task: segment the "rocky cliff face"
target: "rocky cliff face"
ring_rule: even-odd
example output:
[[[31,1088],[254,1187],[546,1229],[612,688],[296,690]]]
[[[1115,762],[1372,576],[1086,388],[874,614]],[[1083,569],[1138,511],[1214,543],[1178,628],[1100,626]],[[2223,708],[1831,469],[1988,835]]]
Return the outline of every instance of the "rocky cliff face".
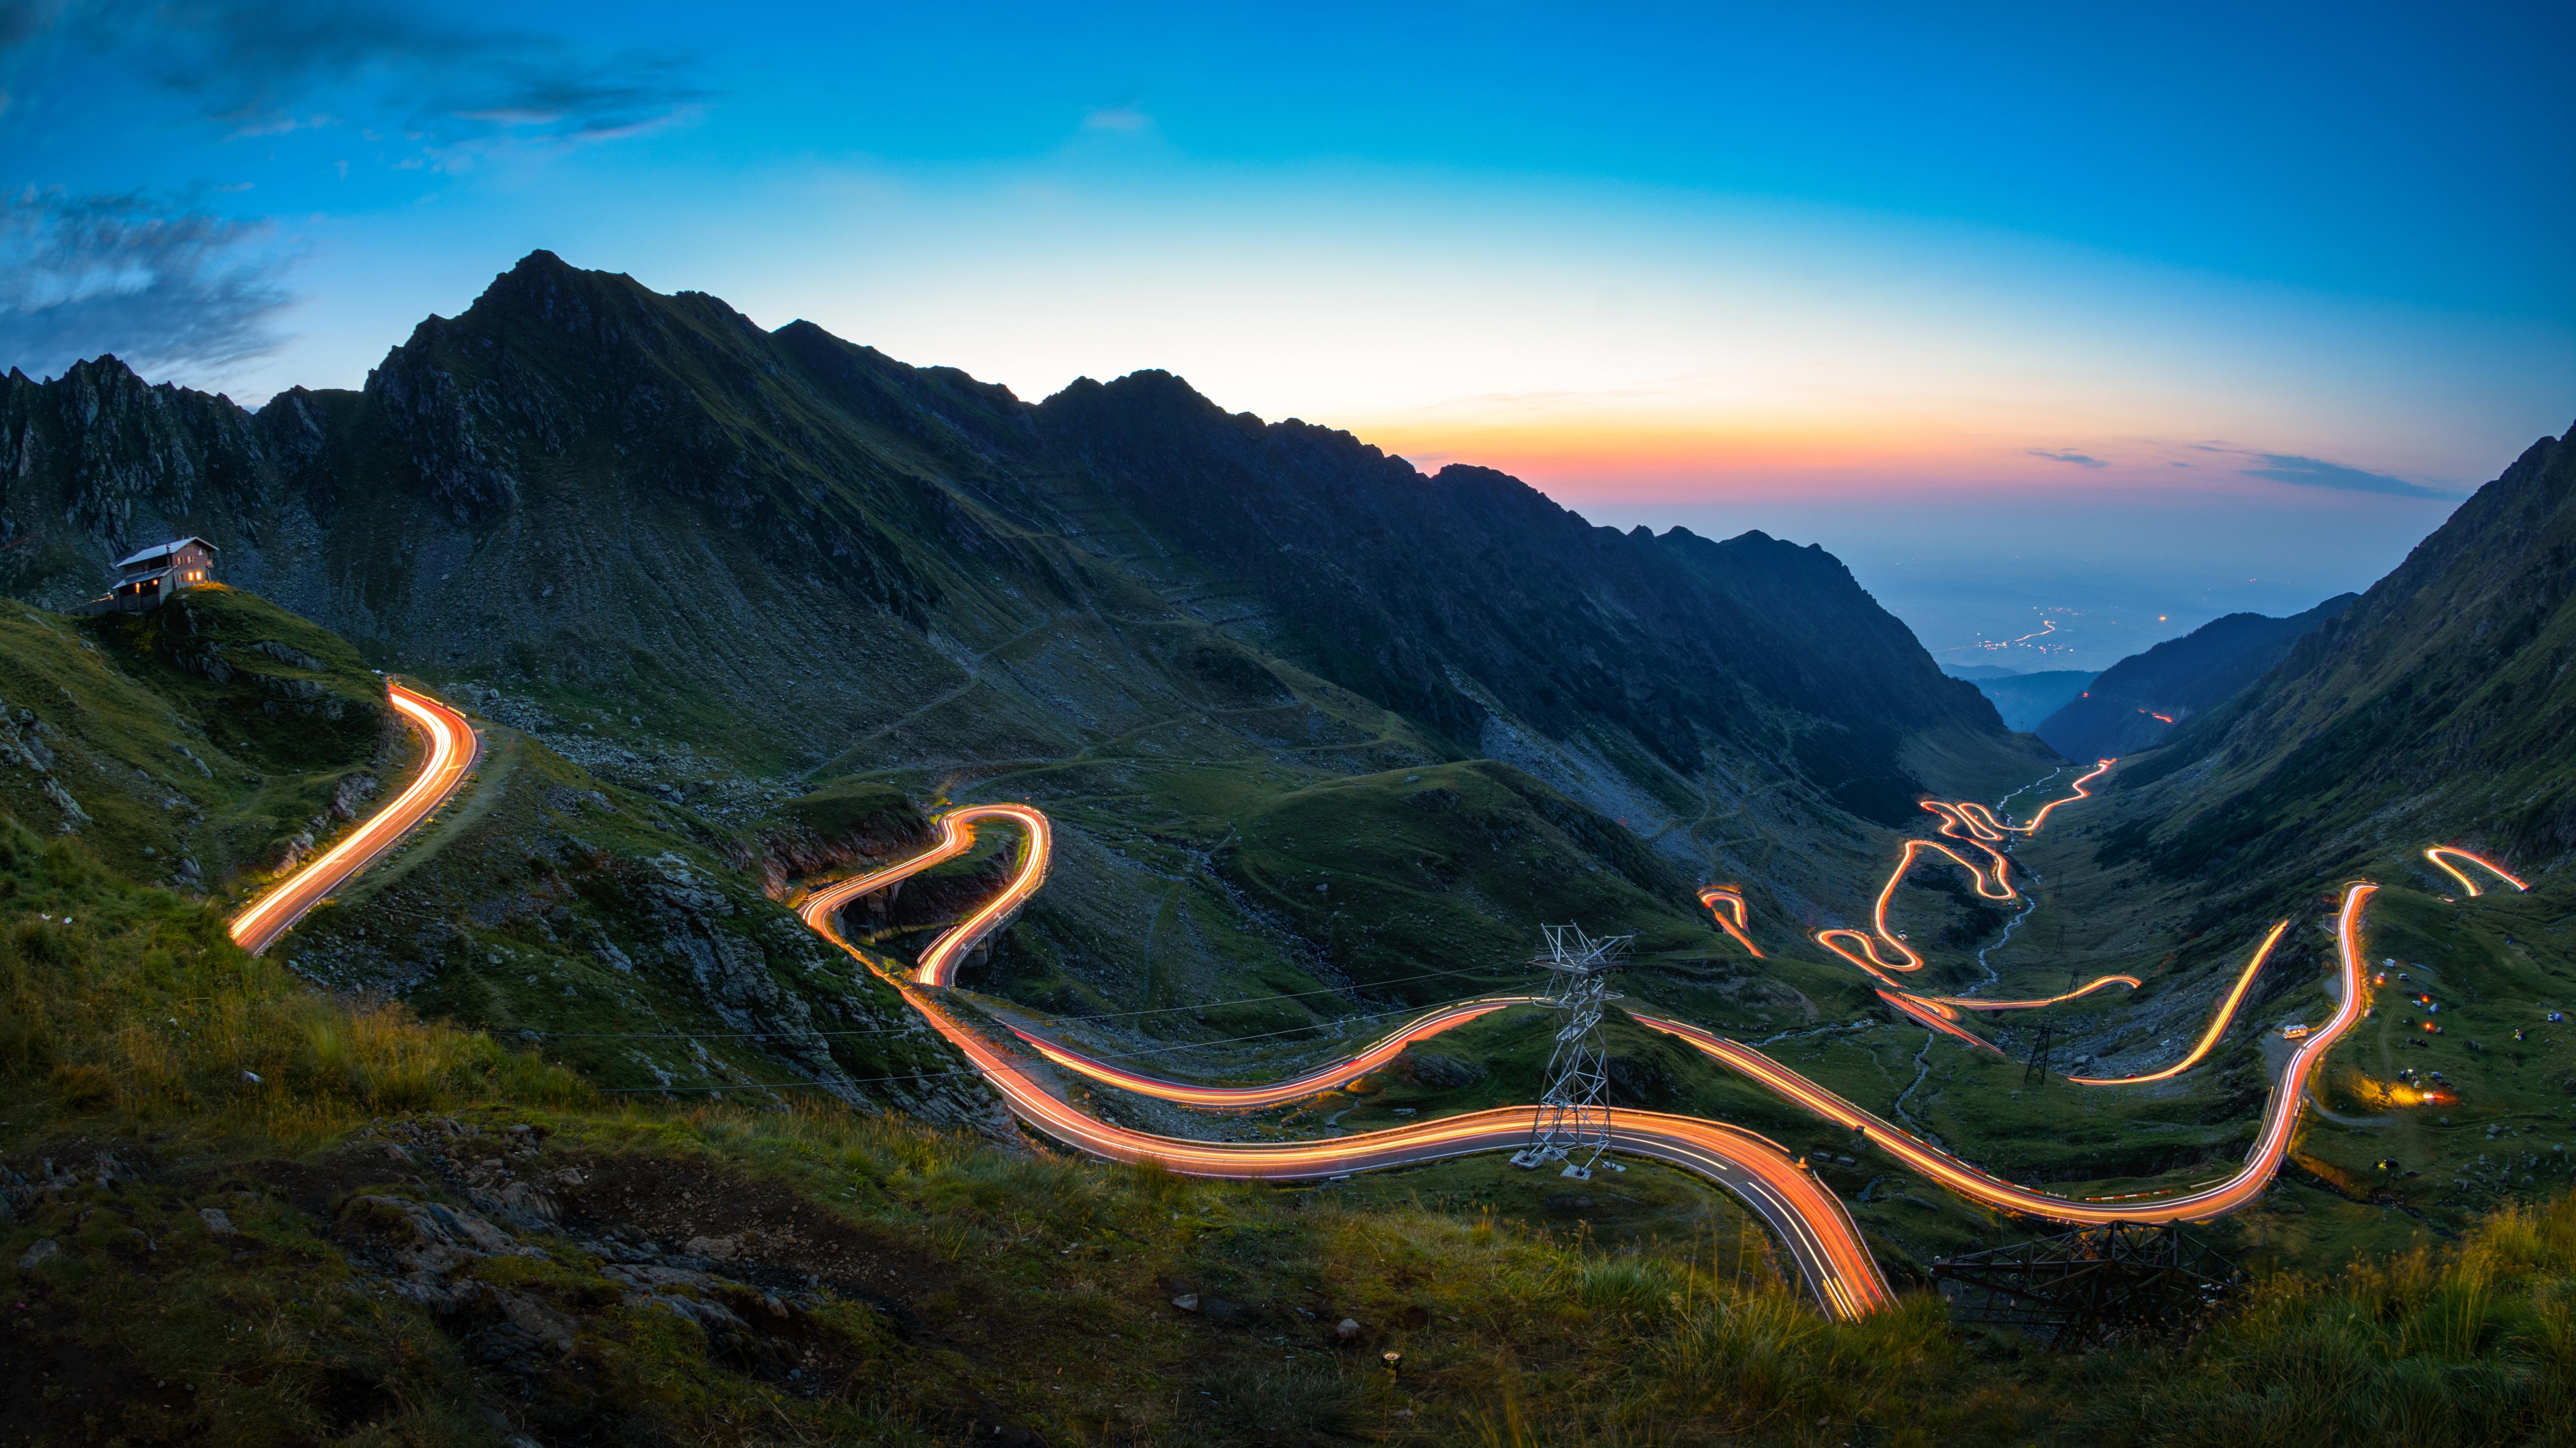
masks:
[[[1321,674],[1464,742],[1479,741],[1498,717],[1560,740],[1603,729],[1626,737],[1676,773],[1691,774],[1709,742],[1794,738],[1782,755],[1854,811],[1892,822],[1905,819],[1920,788],[1895,762],[1904,735],[1953,723],[1998,730],[2000,721],[1974,688],[1945,678],[1904,627],[1878,607],[1830,555],[1751,533],[1721,544],[1676,529],[1662,536],[1594,527],[1519,480],[1489,469],[1452,465],[1431,478],[1342,432],[1225,414],[1171,375],[1147,371],[1107,385],[1080,382],[1037,409],[1036,427],[1165,548],[1219,574],[1269,622],[1261,641]]]
[[[96,592],[121,549],[187,532],[220,545],[225,576],[347,636],[378,666],[503,691],[518,723],[604,780],[687,804],[714,829],[737,830],[839,778],[865,774],[919,796],[1036,789],[1118,802],[1067,826],[1067,868],[1108,908],[1080,919],[1033,914],[1045,959],[1080,962],[1187,947],[1187,974],[1242,955],[1217,929],[1148,930],[1176,869],[1209,915],[1261,933],[1206,866],[1236,805],[1210,806],[1205,768],[1290,789],[1320,777],[1478,756],[1502,758],[1644,835],[1688,873],[1750,874],[1734,859],[1766,826],[1856,842],[1853,817],[1910,822],[1926,758],[2042,773],[1971,686],[1948,679],[1829,555],[1753,534],[1727,541],[1596,528],[1504,474],[1454,466],[1431,478],[1342,432],[1227,414],[1166,373],[1077,385],[1039,406],[949,369],[908,367],[801,322],[767,333],[708,295],[667,295],[534,253],[456,318],[429,318],[354,392],[288,391],[253,415],[220,398],[147,385],[109,358],[50,382],[0,381],[0,589],[56,605]],[[1768,871],[1798,913],[1829,864],[1803,856]],[[1184,855],[1147,865],[1128,833],[1147,832]]]
[[[2411,840],[2467,839],[2535,867],[2576,850],[2576,757],[2568,749],[2568,724],[2576,712],[2576,444],[2574,434],[2537,442],[2348,609],[2297,641],[2279,665],[2131,774],[2135,822],[2113,844],[2114,853],[2142,856],[2169,873],[2303,872],[2314,879]]]
[[[1991,730],[1992,709],[1945,678],[1828,556],[1754,535],[1727,542],[1596,529],[1506,475],[1456,466],[1431,479],[1337,431],[1226,415],[1166,373],[1078,385],[1038,408],[946,369],[909,369],[801,323],[770,334],[700,293],[669,297],[534,253],[458,318],[427,320],[353,394],[290,391],[253,415],[217,397],[146,384],[109,358],[42,385],[16,375],[0,386],[0,531],[16,548],[0,581],[18,595],[60,604],[97,588],[108,554],[163,534],[200,531],[224,547],[226,573],[411,666],[450,664],[649,686],[634,654],[651,651],[678,687],[733,702],[747,674],[791,697],[861,693],[828,660],[865,645],[894,650],[934,674],[943,607],[1032,618],[1050,605],[1088,606],[1113,580],[1087,576],[1137,538],[1090,539],[1081,515],[1102,503],[1264,614],[1263,644],[1471,750],[1495,716],[1554,740],[1606,728],[1686,775],[1708,738],[1795,738],[1778,761],[1872,814],[1910,805],[1894,746],[1909,731],[1954,722]],[[820,741],[847,724],[845,708],[769,720]]]

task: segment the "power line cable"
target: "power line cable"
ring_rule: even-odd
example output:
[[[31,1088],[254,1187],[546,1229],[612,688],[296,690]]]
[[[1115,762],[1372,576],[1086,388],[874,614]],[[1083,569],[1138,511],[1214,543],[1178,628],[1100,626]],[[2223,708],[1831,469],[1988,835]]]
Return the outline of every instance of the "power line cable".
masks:
[[[599,1088],[604,1094],[664,1091],[725,1089],[781,1089],[791,1086],[813,1086],[828,1089],[834,1086],[931,1079],[983,1073],[972,1070],[953,1070],[943,1072],[870,1078],[852,1078],[837,1082],[801,1080],[795,1082],[613,1088]],[[1107,1061],[1134,1060],[1181,1051],[1244,1043],[1297,1033],[1309,1027],[1292,1027],[1274,1031],[1204,1042],[1179,1043],[1151,1049],[1093,1055],[1087,1059]],[[1349,1020],[1372,1020],[1415,1013],[1415,1008],[1403,1008],[1344,1019]]]
[[[524,1038],[559,1039],[681,1039],[696,1040],[763,1039],[785,1036],[842,1037],[914,1033],[915,1027],[908,1026],[795,1033],[754,1031],[725,1033],[659,1032],[599,1033],[549,1032],[524,1030],[500,1032]],[[1236,1004],[1252,1004],[1342,993],[1335,988],[1321,988],[1312,991],[1239,998],[1172,1007],[1143,1009],[1070,1018],[1075,1024],[1198,1011]],[[1372,982],[1372,986],[1400,984],[1427,979],[1468,975],[1466,971],[1436,971]],[[1345,1021],[1369,1016],[1337,1018]]]

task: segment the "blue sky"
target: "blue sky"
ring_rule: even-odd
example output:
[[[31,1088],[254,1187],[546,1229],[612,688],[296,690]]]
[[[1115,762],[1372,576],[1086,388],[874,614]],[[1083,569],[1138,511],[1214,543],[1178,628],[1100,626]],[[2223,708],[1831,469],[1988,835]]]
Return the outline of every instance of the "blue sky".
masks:
[[[2557,75],[2576,29],[2568,7],[1588,7],[1524,4],[1218,7],[425,6],[0,0],[0,361],[43,374],[98,350],[251,400],[292,383],[350,386],[426,312],[453,313],[526,249],[727,298],[767,326],[804,316],[911,361],[958,364],[1036,398],[1079,376],[1169,366],[1230,407],[1344,425],[1417,459],[1506,466],[1604,522],[1767,530],[1834,548],[1939,651],[2057,626],[2010,661],[2096,663],[2233,606],[2282,611],[2369,581],[2529,441],[2576,418],[2576,106]]]

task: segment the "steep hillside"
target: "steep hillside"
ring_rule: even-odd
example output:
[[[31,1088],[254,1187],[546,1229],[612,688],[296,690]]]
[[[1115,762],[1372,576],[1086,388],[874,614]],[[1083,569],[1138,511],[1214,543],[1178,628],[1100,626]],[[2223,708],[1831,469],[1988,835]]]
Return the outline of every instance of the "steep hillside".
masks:
[[[2115,856],[2137,856],[2167,874],[2226,877],[2294,871],[2319,879],[2422,837],[2488,845],[2538,871],[2576,851],[2576,759],[2566,746],[2576,719],[2576,444],[2576,440],[2542,439],[2468,501],[2384,580],[2296,645],[2267,675],[2128,776]]]
[[[2200,1171],[2242,1156],[2280,1059],[2285,1027],[2327,1018],[2338,886],[2355,877],[2375,881],[2363,950],[2385,967],[2371,1010],[2314,1081],[2318,1111],[2301,1122],[2285,1174],[2262,1210],[2239,1219],[2249,1233],[2305,1260],[2399,1252],[2425,1232],[2465,1231],[2480,1213],[2566,1180],[2576,1047],[2562,1020],[2576,1005],[2576,874],[2567,870],[2575,733],[2576,447],[2546,439],[2468,502],[2395,572],[2291,645],[2271,670],[2112,772],[2099,801],[2070,807],[2010,851],[2030,901],[2008,932],[1941,944],[1924,978],[1999,1000],[2045,998],[2108,974],[2138,982],[2045,1009],[1992,1015],[1988,1033],[2013,1059],[1938,1049],[1913,1062],[1915,1086],[1892,1103],[1960,1154],[2024,1180],[2092,1180],[2109,1171]],[[2062,1073],[2116,1079],[2160,1071],[2184,1058],[2277,920],[2287,927],[2208,1057],[2178,1076],[2127,1088],[2060,1086],[2027,1080],[2021,1062],[2045,1044]],[[2444,841],[2490,853],[2531,884],[2527,894],[2496,883],[2474,900],[2422,858],[2423,847]],[[1866,1082],[1869,1065],[1844,1046],[1803,1069]],[[1922,939],[1942,918],[1900,889],[1893,918]]]
[[[2226,702],[2285,656],[2294,643],[2342,612],[2359,596],[2345,593],[2285,619],[2243,612],[2224,616],[2182,636],[2121,660],[2083,687],[2082,694],[2043,718],[2033,731],[2067,757],[2086,760],[2122,756],[2155,746],[2188,721]]]
[[[2086,691],[2099,675],[2082,670],[2051,670],[1976,679],[1977,688],[1993,702],[2008,728],[2027,733]]]
[[[369,999],[404,998],[423,1011],[544,1041],[601,1087],[739,1090],[750,1083],[805,1083],[949,1124],[991,1125],[991,1103],[883,985],[817,943],[744,862],[796,851],[827,866],[916,848],[927,832],[916,810],[890,790],[849,788],[789,803],[766,832],[737,834],[709,828],[657,796],[608,787],[527,735],[483,719],[484,761],[455,807],[282,938],[271,954],[306,978]],[[240,908],[284,867],[326,847],[416,766],[417,741],[393,724],[383,685],[346,641],[242,589],[190,591],[150,613],[71,620],[15,606],[0,621],[0,811],[70,842],[106,867],[221,911]]]
[[[383,686],[343,640],[250,594],[228,589],[195,591],[150,614],[76,620],[21,607],[0,610],[0,805],[33,827],[80,838],[122,870],[198,894],[228,894],[309,851],[368,807],[383,774],[406,767],[411,747],[383,704]]]
[[[545,1443],[1186,1443],[1243,1448],[1388,1437],[1424,1442],[1657,1440],[1808,1444],[1820,1439],[2139,1448],[2241,1432],[2240,1404],[2280,1395],[2284,1361],[2342,1363],[2334,1394],[2298,1400],[2300,1425],[2369,1448],[2554,1441],[2572,1387],[2561,1321],[2576,1280],[2576,1199],[2503,1207],[2422,1255],[2270,1275],[2208,1336],[2070,1359],[1951,1327],[1928,1294],[1861,1325],[1825,1321],[1783,1281],[1775,1252],[1740,1209],[1652,1161],[1582,1188],[1485,1158],[1287,1192],[1057,1158],[822,1104],[791,1111],[610,1101],[532,1051],[317,991],[231,947],[214,912],[121,879],[79,843],[0,829],[0,1268],[9,1285],[0,1424],[32,1443],[386,1442],[469,1448]],[[1870,1214],[1907,1224],[1973,1217],[1826,1155],[1841,1135],[1811,1125],[1791,1138]],[[2295,1185],[2258,1231],[2294,1243],[2327,1193]],[[1705,1083],[1615,1074],[1650,1100]],[[1613,1028],[1627,1061],[1652,1067],[1654,1046]]]
[[[367,661],[448,686],[600,783],[653,798],[707,836],[770,840],[736,857],[773,885],[836,862],[797,842],[790,802],[864,786],[914,800],[1030,796],[1065,821],[1059,880],[1010,938],[1030,988],[1097,1008],[1132,1006],[1161,981],[1305,978],[1332,952],[1226,875],[1227,832],[1262,803],[1344,777],[1493,757],[1646,839],[1682,880],[1757,877],[1779,909],[1803,919],[1849,910],[1874,850],[1869,824],[1910,824],[1918,791],[2025,782],[2049,766],[1822,553],[1752,534],[1726,542],[1596,528],[1504,475],[1454,466],[1431,478],[1337,431],[1226,414],[1165,373],[1078,385],[1038,406],[948,369],[907,367],[801,322],[767,333],[707,295],[666,296],[534,253],[456,318],[430,318],[353,393],[285,392],[259,411],[140,380],[108,358],[46,383],[0,382],[0,588],[57,604],[97,590],[103,563],[134,540],[193,531],[222,545],[224,574],[351,638]],[[1417,968],[1493,968],[1527,943],[1488,958],[1416,960]]]

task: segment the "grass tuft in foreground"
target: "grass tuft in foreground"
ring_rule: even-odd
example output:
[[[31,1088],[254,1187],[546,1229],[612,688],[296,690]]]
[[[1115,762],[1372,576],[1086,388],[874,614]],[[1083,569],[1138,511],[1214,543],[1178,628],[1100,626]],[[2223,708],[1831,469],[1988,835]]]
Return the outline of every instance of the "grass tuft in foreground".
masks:
[[[171,892],[131,886],[74,841],[40,839],[13,820],[0,818],[0,1051],[0,1076],[62,1118],[112,1112],[131,1128],[173,1125],[251,1126],[317,1140],[384,1112],[446,1109],[491,1099],[566,1105],[590,1094],[580,1078],[479,1035],[417,1020],[399,1004],[370,1004],[315,990],[285,969],[239,950],[216,911]]]
[[[1792,1444],[2375,1445],[2566,1444],[2576,1377],[2576,1198],[2507,1204],[2453,1246],[2360,1262],[2329,1278],[2272,1277],[2195,1342],[2069,1357],[1959,1331],[1927,1296],[1858,1325],[1825,1321],[1780,1270],[1763,1243],[1655,1193],[1611,1246],[1587,1218],[1629,1209],[1561,1191],[1532,1213],[1458,1163],[1407,1176],[1289,1192],[1093,1163],[841,1108],[603,1104],[573,1073],[467,1032],[322,992],[232,947],[212,912],[118,878],[80,846],[0,823],[0,1331],[0,1428],[23,1442],[489,1444],[508,1442],[1022,1444]]]

